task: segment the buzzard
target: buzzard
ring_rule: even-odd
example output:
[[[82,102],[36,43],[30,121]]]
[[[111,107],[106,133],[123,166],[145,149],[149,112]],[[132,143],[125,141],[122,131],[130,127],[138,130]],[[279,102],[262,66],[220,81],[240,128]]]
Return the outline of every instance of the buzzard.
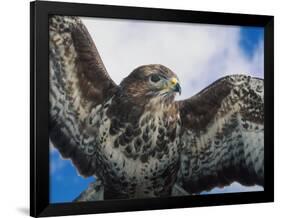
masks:
[[[85,177],[95,176],[98,180],[78,197],[76,201],[102,199],[162,197],[177,195],[194,194],[219,186],[224,186],[236,181],[244,185],[263,185],[264,181],[264,90],[263,80],[244,75],[234,75],[223,77],[189,99],[178,101],[174,100],[176,93],[182,93],[177,75],[165,66],[157,64],[141,66],[135,69],[118,85],[109,76],[93,41],[82,21],[78,17],[52,16],[49,21],[50,38],[50,93],[49,97],[50,107],[50,140],[59,151],[62,157],[71,159],[80,174]]]

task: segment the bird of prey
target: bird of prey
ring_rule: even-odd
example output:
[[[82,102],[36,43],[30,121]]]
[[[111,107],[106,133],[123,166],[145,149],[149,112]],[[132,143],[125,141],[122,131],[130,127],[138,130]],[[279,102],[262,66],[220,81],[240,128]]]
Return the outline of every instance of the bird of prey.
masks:
[[[195,194],[215,187],[228,185],[235,181],[245,185],[264,185],[264,80],[244,75],[232,75],[221,78],[189,99],[176,101],[174,96],[182,91],[177,75],[167,67],[159,64],[144,65],[134,69],[118,86],[109,76],[96,47],[90,35],[80,18],[67,16],[52,16],[49,21],[50,77],[49,95],[50,109],[50,140],[64,158],[70,159],[83,177],[95,176],[98,181],[77,200],[163,197],[186,194]]]

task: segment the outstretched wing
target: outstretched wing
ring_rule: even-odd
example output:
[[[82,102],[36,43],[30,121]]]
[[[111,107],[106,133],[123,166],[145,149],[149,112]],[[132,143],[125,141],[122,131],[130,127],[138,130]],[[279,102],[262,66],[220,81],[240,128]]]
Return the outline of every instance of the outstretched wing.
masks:
[[[90,139],[96,135],[87,136],[86,120],[93,109],[101,104],[112,95],[115,89],[116,85],[109,77],[96,48],[86,28],[78,17],[52,16],[49,20],[49,26],[50,38],[49,42],[50,54],[50,94],[49,98],[50,104],[50,138],[54,145],[60,152],[64,158],[70,158],[81,174],[85,176],[89,176],[93,174],[94,168],[94,146]]]
[[[244,185],[263,185],[264,179],[264,88],[263,80],[243,75],[235,75],[225,77],[215,82],[196,95],[186,100],[177,102],[179,107],[182,124],[181,137],[183,144],[183,151],[181,155],[181,161],[180,170],[178,174],[178,184],[184,188],[188,193],[198,193],[215,187],[228,185],[233,182],[236,181]]]

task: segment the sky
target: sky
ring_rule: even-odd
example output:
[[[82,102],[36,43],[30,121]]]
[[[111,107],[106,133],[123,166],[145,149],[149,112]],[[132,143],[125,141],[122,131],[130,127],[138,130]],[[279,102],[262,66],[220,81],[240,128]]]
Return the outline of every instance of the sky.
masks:
[[[137,21],[110,19],[91,18],[82,18],[83,21],[91,35],[95,43],[110,76],[117,84],[138,66],[148,64],[163,64],[177,74],[182,88],[182,92],[181,96],[177,96],[176,100],[185,99],[192,96],[211,83],[223,76],[231,74],[245,74],[261,78],[264,78],[264,66],[263,59],[264,49],[263,45],[264,35],[263,28],[255,27],[248,27],[217,25],[193,24],[164,22],[148,21]],[[87,188],[90,182],[94,182],[95,178],[82,178],[73,166],[70,160],[63,160],[57,150],[50,146],[50,200],[52,203],[65,202],[69,202],[76,198],[81,192]],[[215,188],[208,192],[204,192],[201,194],[253,191],[259,191],[264,189],[258,186],[245,187],[235,182],[229,186],[222,188]]]

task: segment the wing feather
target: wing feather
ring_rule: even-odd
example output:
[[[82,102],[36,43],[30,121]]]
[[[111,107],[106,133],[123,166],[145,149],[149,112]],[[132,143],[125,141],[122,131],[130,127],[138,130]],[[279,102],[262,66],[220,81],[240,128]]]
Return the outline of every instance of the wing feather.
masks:
[[[182,124],[181,139],[184,145],[184,149],[181,155],[181,163],[180,170],[178,174],[178,182],[184,189],[190,193],[198,193],[215,187],[228,185],[235,181],[239,182],[244,185],[263,185],[264,171],[264,114],[263,109],[264,103],[263,88],[263,80],[243,75],[234,75],[225,77],[212,84],[196,95],[186,100],[177,102],[180,112]]]
[[[70,158],[81,174],[85,176],[93,175],[94,171],[94,164],[95,160],[94,155],[95,147],[93,138],[98,136],[94,134],[88,135],[86,131],[86,121],[92,110],[100,105],[113,94],[116,87],[115,83],[111,80],[106,70],[95,46],[86,28],[78,17],[57,16],[53,16],[49,18],[50,45],[50,93],[49,97],[50,105],[50,138],[54,145],[60,152],[64,158]]]

